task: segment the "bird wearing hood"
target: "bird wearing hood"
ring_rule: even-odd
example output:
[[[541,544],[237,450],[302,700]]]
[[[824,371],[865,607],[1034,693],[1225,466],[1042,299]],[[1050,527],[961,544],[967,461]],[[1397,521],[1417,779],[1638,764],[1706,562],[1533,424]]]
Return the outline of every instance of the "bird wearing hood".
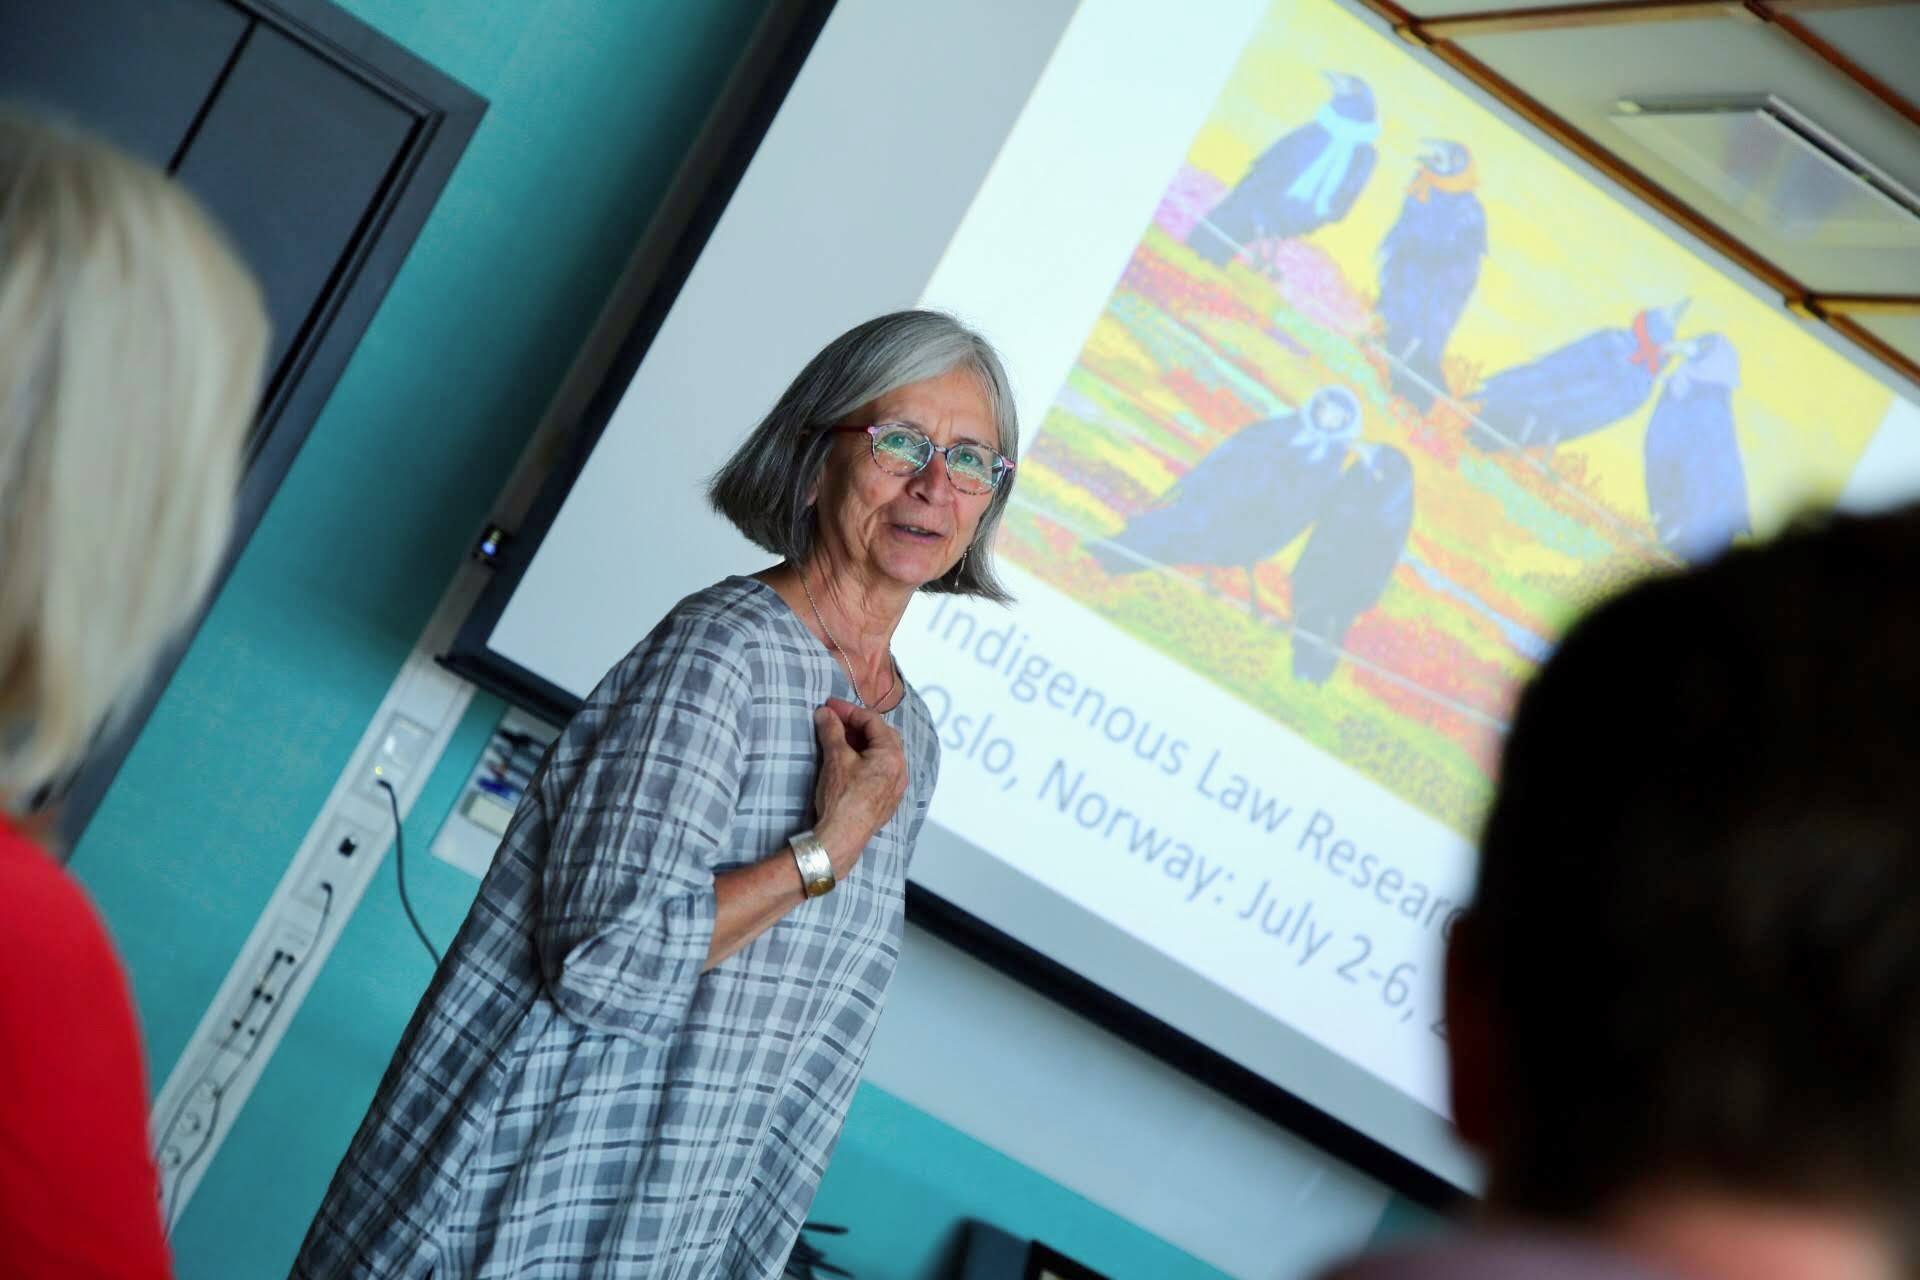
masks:
[[[1468,430],[1468,440],[1483,450],[1558,444],[1584,436],[1628,417],[1647,402],[1666,363],[1685,301],[1664,308],[1641,310],[1628,327],[1597,330],[1529,363],[1492,375],[1466,398],[1475,403],[1478,422]]]
[[[1262,239],[1298,237],[1345,217],[1367,182],[1378,158],[1373,144],[1380,131],[1373,94],[1365,80],[1338,72],[1323,72],[1334,93],[1310,121],[1285,134],[1256,159],[1238,183],[1190,231],[1186,241],[1203,259],[1225,265],[1244,247]]]
[[[1382,346],[1393,361],[1389,375],[1393,389],[1422,414],[1430,408],[1437,392],[1447,391],[1440,360],[1478,281],[1488,243],[1486,215],[1476,192],[1477,177],[1471,155],[1461,143],[1430,139],[1396,221],[1380,246],[1378,313],[1383,323]]]
[[[1339,477],[1305,544],[1290,578],[1293,628],[1292,669],[1295,678],[1317,684],[1325,682],[1335,671],[1346,634],[1358,617],[1376,604],[1399,563],[1411,529],[1414,511],[1414,472],[1406,455],[1393,446],[1381,444],[1356,444],[1354,460]]]
[[[1088,542],[1088,551],[1112,574],[1126,574],[1157,565],[1199,565],[1243,568],[1248,575],[1250,609],[1260,612],[1254,568],[1292,542],[1314,520],[1336,482],[1363,420],[1360,402],[1346,387],[1326,386],[1316,390],[1296,412],[1246,425],[1205,455],[1164,495],[1159,506],[1136,515],[1118,535]]]
[[[1680,362],[1666,380],[1648,422],[1644,448],[1647,501],[1661,543],[1683,560],[1696,564],[1718,554],[1737,536],[1751,531],[1747,485],[1732,407],[1732,392],[1739,384],[1739,356],[1725,336],[1710,332],[1677,345]]]

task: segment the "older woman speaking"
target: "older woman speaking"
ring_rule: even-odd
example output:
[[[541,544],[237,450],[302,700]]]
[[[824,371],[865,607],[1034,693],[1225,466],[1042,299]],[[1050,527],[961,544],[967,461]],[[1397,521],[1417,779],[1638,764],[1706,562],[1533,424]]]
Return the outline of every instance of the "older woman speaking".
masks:
[[[330,1187],[294,1268],[296,1276],[771,1277],[780,1275],[842,1125],[899,952],[905,875],[938,771],[938,744],[928,712],[890,656],[890,639],[915,591],[944,591],[1004,600],[988,550],[1011,487],[1018,428],[1003,369],[985,341],[942,314],[906,311],[870,321],[835,340],[810,363],[710,486],[714,506],[782,563],[688,596],[602,681],[550,752]]]

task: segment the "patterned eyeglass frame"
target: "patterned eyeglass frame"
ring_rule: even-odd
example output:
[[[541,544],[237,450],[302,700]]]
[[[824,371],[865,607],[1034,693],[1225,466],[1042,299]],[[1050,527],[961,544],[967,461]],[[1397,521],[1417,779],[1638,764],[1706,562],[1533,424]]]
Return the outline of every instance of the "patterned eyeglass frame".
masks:
[[[949,454],[952,449],[964,445],[990,452],[995,460],[987,495],[997,491],[1004,477],[1013,473],[1017,465],[993,448],[974,442],[961,442],[954,445],[942,446],[933,441],[924,430],[911,423],[899,421],[887,421],[864,426],[842,425],[829,428],[831,434],[866,434],[869,438],[870,453],[877,465],[881,465],[878,456],[878,438],[883,431],[897,427],[911,430],[926,438],[931,451],[926,462],[909,475],[918,474],[931,464],[934,455],[938,454],[947,470],[949,480],[960,492],[971,492],[960,487],[952,472]]]

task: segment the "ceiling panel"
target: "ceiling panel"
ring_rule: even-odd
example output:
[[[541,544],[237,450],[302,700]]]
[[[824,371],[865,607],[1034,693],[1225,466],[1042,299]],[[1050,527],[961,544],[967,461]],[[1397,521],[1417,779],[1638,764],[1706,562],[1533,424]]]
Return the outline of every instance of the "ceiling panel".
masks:
[[[1911,193],[1891,189],[1831,155],[1807,123],[1772,96],[1738,108],[1621,110],[1608,118],[1612,126],[1707,189],[1730,216],[1726,226],[1745,239],[1770,234],[1806,247],[1837,247],[1920,254],[1920,201]]]
[[[1920,190],[1920,130],[1781,32],[1756,21],[1711,19],[1661,23],[1550,29],[1461,37],[1459,45],[1513,84],[1698,211],[1728,227],[1735,237],[1816,292],[1920,292],[1920,253],[1821,242],[1833,239],[1762,227],[1746,219],[1707,184],[1617,123],[1618,103],[1623,99],[1691,102],[1776,95],[1910,189]]]
[[[1544,4],[1518,4],[1503,0],[1423,0],[1418,4],[1409,6],[1419,17],[1426,18],[1488,12],[1546,8],[1551,6]]]
[[[1488,13],[1548,13],[1569,8],[1568,0],[1475,0],[1411,0],[1402,6],[1416,19],[1430,20],[1436,18]],[[1691,0],[1691,6],[1703,11],[1714,9],[1737,11],[1743,9],[1741,0]],[[1624,19],[1629,9],[1648,7],[1630,3],[1616,5]],[[1681,4],[1688,4],[1690,0],[1676,0]],[[1902,4],[1908,0],[1894,0]],[[1652,15],[1639,15],[1644,19]]]
[[[1906,94],[1910,101],[1920,90],[1920,4],[1881,4],[1849,9],[1793,11],[1793,16],[1885,84]]]
[[[1852,321],[1892,346],[1910,361],[1920,364],[1920,314],[1869,316],[1864,315],[1852,317]]]

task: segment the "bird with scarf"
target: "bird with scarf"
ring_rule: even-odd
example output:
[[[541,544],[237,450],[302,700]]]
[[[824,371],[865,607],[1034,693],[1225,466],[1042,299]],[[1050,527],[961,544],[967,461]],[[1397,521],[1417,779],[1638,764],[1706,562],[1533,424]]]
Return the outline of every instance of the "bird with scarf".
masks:
[[[1747,485],[1732,406],[1732,393],[1739,384],[1739,355],[1730,341],[1719,333],[1708,333],[1679,344],[1680,363],[1667,378],[1649,420],[1644,446],[1646,494],[1660,542],[1684,561],[1698,564],[1718,554],[1737,536],[1751,532]]]
[[[1398,218],[1380,245],[1377,313],[1383,325],[1381,344],[1389,359],[1391,387],[1420,413],[1430,408],[1436,395],[1448,392],[1440,361],[1478,281],[1488,242],[1486,215],[1476,191],[1478,183],[1472,156],[1463,144],[1445,140],[1428,140]]]
[[[1337,481],[1363,420],[1359,399],[1345,387],[1330,385],[1316,390],[1296,412],[1246,425],[1211,450],[1161,498],[1159,505],[1134,517],[1119,534],[1088,543],[1088,551],[1112,574],[1126,574],[1158,566],[1199,565],[1243,568],[1247,574],[1249,609],[1261,614],[1255,571],[1257,565],[1285,548],[1316,518]]]
[[[1357,618],[1376,604],[1401,560],[1414,516],[1414,471],[1406,455],[1389,444],[1361,444],[1354,447],[1355,459],[1339,477],[1303,548],[1290,578],[1293,633],[1291,670],[1298,680],[1322,684],[1336,671],[1345,637]]]
[[[1190,231],[1186,241],[1203,259],[1224,265],[1252,243],[1264,239],[1298,237],[1345,217],[1359,196],[1378,160],[1373,144],[1380,131],[1373,94],[1365,80],[1338,72],[1323,72],[1334,93],[1310,121],[1286,133],[1257,158],[1237,184]]]
[[[1467,433],[1469,441],[1483,450],[1559,444],[1607,427],[1633,414],[1649,399],[1672,349],[1677,325],[1688,303],[1684,300],[1666,308],[1641,310],[1628,327],[1597,330],[1528,363],[1492,375],[1467,397],[1475,409],[1476,422]]]

